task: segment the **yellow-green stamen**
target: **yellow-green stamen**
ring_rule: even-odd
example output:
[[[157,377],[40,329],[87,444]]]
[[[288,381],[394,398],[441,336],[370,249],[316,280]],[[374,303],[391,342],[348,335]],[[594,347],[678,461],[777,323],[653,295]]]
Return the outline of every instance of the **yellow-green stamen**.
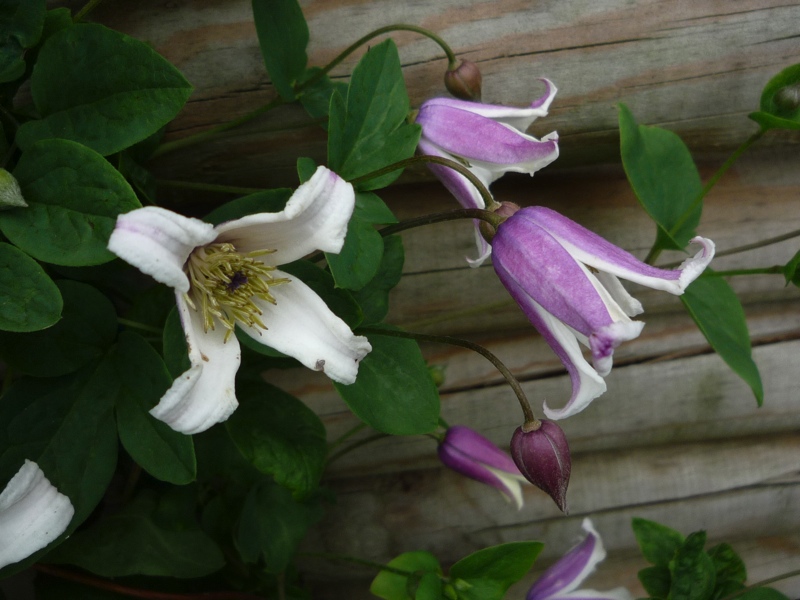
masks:
[[[264,313],[252,302],[255,297],[276,305],[276,301],[270,292],[270,286],[290,282],[285,278],[275,279],[271,272],[276,269],[255,259],[261,256],[274,252],[274,250],[262,250],[239,254],[232,243],[217,243],[195,249],[185,264],[185,271],[190,281],[190,290],[184,297],[189,307],[202,313],[204,331],[215,330],[215,319],[227,329],[224,340],[227,341],[233,332],[237,321],[246,326],[267,329],[260,317]]]

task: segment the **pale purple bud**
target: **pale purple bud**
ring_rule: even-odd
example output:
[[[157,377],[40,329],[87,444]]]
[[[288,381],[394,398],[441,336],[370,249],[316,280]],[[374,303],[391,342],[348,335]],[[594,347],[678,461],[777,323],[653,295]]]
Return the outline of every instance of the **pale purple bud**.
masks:
[[[456,69],[446,71],[444,78],[445,87],[455,97],[463,100],[474,101],[480,101],[481,97],[482,76],[480,71],[476,64],[470,61],[464,60]]]
[[[566,493],[571,472],[571,457],[566,437],[561,428],[552,421],[542,420],[538,428],[532,428],[526,432],[526,426],[518,427],[511,438],[511,456],[525,478],[548,494],[554,501],[562,512],[567,513]]]

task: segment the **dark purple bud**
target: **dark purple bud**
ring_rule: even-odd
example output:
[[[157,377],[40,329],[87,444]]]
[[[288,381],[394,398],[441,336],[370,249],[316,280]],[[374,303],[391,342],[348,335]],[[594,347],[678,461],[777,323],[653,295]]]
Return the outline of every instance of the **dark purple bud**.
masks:
[[[515,463],[526,479],[547,493],[564,513],[568,513],[566,498],[566,494],[571,472],[571,459],[567,440],[561,428],[552,421],[543,420],[538,422],[539,427],[532,426],[528,432],[526,424],[516,429],[511,439],[511,455]]]
[[[480,71],[475,63],[465,60],[454,70],[447,70],[444,76],[444,81],[446,89],[455,97],[463,100],[472,101],[480,101],[481,93],[482,77]]]

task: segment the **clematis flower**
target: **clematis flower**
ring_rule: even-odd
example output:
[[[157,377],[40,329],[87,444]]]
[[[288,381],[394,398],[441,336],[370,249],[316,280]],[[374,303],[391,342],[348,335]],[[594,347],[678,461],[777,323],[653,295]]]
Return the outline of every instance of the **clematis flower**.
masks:
[[[61,535],[67,528],[74,514],[74,509],[68,497],[58,491],[49,481],[36,463],[26,459],[23,465],[0,494],[0,568],[21,561],[46,546]]]
[[[572,380],[572,397],[562,409],[551,409],[545,403],[544,412],[548,418],[556,420],[576,414],[607,389],[603,379],[611,370],[614,350],[621,342],[637,338],[644,324],[629,318],[643,312],[642,305],[623,288],[618,277],[679,296],[702,272],[714,256],[714,243],[706,238],[695,237],[690,242],[702,245],[701,251],[674,270],[659,269],[641,262],[632,255],[554,211],[543,207],[528,207],[520,210],[500,224],[492,241],[494,268],[501,281],[563,363]],[[591,348],[592,366],[584,360],[578,341]]]
[[[491,486],[500,491],[509,501],[513,501],[517,508],[521,509],[523,502],[521,484],[525,479],[510,457],[485,437],[470,428],[463,426],[455,426],[448,429],[443,440],[438,448],[438,455],[443,464],[453,470],[472,479]]]
[[[416,121],[422,128],[422,136],[417,148],[421,154],[448,158],[464,164],[486,187],[507,172],[534,173],[554,161],[559,156],[557,132],[552,132],[540,140],[524,133],[537,117],[545,116],[557,92],[555,85],[547,79],[540,79],[546,86],[546,93],[525,109],[445,98],[435,98],[424,102],[420,108]],[[456,171],[442,165],[428,164],[430,169],[464,208],[487,208],[477,189],[468,179]],[[490,255],[491,249],[475,227],[478,259],[467,259],[471,266],[478,267]]]
[[[175,380],[151,414],[178,431],[189,434],[200,432],[228,418],[238,405],[233,383],[240,363],[240,345],[233,333],[236,326],[256,341],[291,356],[309,368],[325,372],[332,380],[349,385],[355,381],[360,360],[372,349],[366,337],[354,335],[348,326],[328,308],[322,299],[306,285],[276,268],[318,250],[335,253],[341,250],[355,200],[353,187],[327,168],[319,167],[310,180],[299,186],[282,212],[254,214],[215,226],[156,207],[146,207],[119,216],[108,245],[110,250],[154,279],[175,289],[177,305],[189,350],[190,368]]]
[[[621,587],[607,592],[600,592],[588,589],[576,589],[595,569],[597,564],[606,558],[606,553],[599,535],[595,530],[590,519],[586,518],[581,525],[587,533],[586,538],[572,549],[542,574],[529,590],[526,596],[526,600],[563,600],[571,599],[590,600],[628,600],[632,597],[627,590]]]

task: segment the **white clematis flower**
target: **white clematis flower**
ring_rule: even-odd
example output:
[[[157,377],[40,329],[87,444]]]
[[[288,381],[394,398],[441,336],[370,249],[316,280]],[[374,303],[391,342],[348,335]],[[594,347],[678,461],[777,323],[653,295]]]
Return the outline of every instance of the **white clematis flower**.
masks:
[[[238,404],[233,383],[240,363],[240,345],[233,333],[235,326],[257,341],[292,357],[311,369],[325,372],[332,380],[349,385],[355,381],[360,360],[372,349],[366,337],[354,335],[348,326],[327,307],[323,300],[304,283],[276,269],[318,250],[335,253],[341,250],[355,202],[353,187],[329,169],[320,166],[312,177],[295,191],[282,212],[253,214],[215,226],[156,207],[146,207],[119,216],[108,245],[109,250],[158,281],[175,288],[178,310],[188,345],[191,367],[178,378],[150,414],[186,434],[198,433],[228,418]]]
[[[67,528],[74,514],[74,509],[68,497],[58,491],[49,481],[36,463],[26,459],[24,463],[0,494],[0,568],[21,561],[46,546],[61,535]]]

